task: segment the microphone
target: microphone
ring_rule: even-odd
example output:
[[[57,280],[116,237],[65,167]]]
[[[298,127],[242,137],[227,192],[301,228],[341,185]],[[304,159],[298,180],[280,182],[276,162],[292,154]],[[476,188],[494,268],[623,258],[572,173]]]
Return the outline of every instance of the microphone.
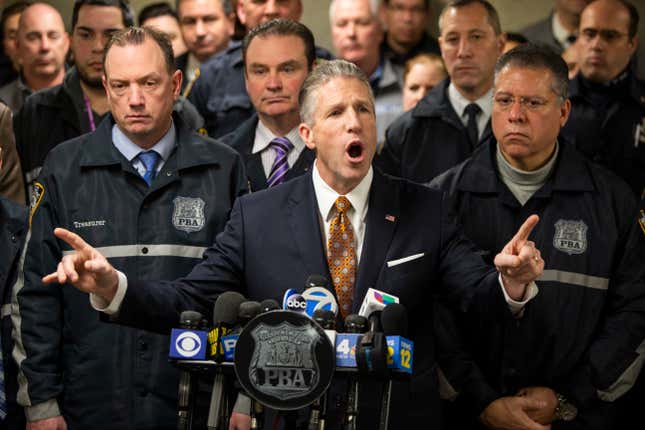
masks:
[[[327,398],[327,394],[326,392],[312,404],[309,423],[308,430],[324,430],[326,420]],[[330,310],[322,309],[317,309],[313,314],[313,320],[317,322],[325,331],[330,340],[332,345],[335,345],[336,333],[335,329],[336,319],[336,314]]]
[[[171,339],[171,352],[174,347],[180,353],[183,351],[188,351],[189,357],[196,351],[202,350],[205,355],[205,349],[201,347],[205,344],[205,335],[195,337],[190,335],[195,333],[200,326],[203,317],[201,313],[194,311],[185,311],[180,314],[180,324],[181,330],[176,334],[174,343]],[[192,382],[192,373],[186,370],[180,370],[178,393],[178,430],[188,430],[192,425],[191,421],[192,417],[190,407],[194,389]],[[198,344],[200,339],[202,339],[202,344]]]
[[[400,350],[401,337],[407,336],[408,323],[406,310],[404,306],[398,303],[391,303],[384,308],[381,314],[381,322],[384,333],[387,337],[388,348],[388,365],[394,365],[394,360],[389,355],[392,351],[392,356],[396,356],[395,351],[397,340],[399,345],[398,349]],[[387,430],[389,425],[391,396],[393,381],[390,376],[383,390],[379,428],[381,430]]]
[[[358,405],[359,395],[359,382],[358,375],[352,372],[349,375],[347,398],[347,405],[345,418],[343,426],[343,430],[356,430],[357,426]],[[350,335],[355,334],[354,341],[355,343],[358,337],[367,330],[368,321],[364,316],[353,314],[349,314],[345,320],[345,331]]]
[[[384,292],[371,288],[369,288],[360,307],[359,314],[367,318],[374,312],[383,310],[388,304],[395,303],[399,303],[399,298]]]
[[[356,356],[357,366],[361,374],[374,376],[381,378],[386,376],[387,362],[387,347],[386,340],[381,327],[381,311],[377,310],[372,312],[369,316],[370,329],[358,339],[356,351]]]
[[[217,363],[221,363],[225,357],[224,349],[222,345],[223,336],[227,336],[237,321],[240,306],[245,300],[244,296],[236,292],[231,291],[220,294],[217,298],[214,306],[213,315],[213,324],[214,328],[209,333],[209,340],[211,340],[211,355]],[[221,426],[222,419],[229,413],[226,406],[223,414],[223,406],[227,401],[225,394],[225,378],[221,368],[217,368],[214,380],[207,422],[207,426],[208,430],[217,430],[223,428],[225,424]]]
[[[246,300],[242,294],[232,291],[221,293],[216,299],[213,312],[213,329],[209,332],[208,336],[211,347],[210,354],[214,361],[221,363],[224,357],[224,353],[221,344],[222,337],[228,334],[236,323],[237,319],[238,311],[240,304]]]
[[[279,304],[276,300],[272,299],[266,299],[259,303],[261,308],[261,313],[265,313],[271,311],[280,309],[280,305]]]
[[[288,289],[285,293],[283,297],[283,309],[292,311],[300,313],[305,313],[307,308],[307,302],[305,298],[295,289]]]

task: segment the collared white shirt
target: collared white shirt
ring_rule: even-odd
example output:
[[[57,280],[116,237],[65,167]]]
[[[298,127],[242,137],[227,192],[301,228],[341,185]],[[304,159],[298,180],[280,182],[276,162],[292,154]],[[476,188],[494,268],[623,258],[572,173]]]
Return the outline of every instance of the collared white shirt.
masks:
[[[277,137],[286,137],[293,144],[293,148],[289,152],[287,156],[287,161],[290,169],[295,164],[304,148],[305,145],[299,134],[297,125],[284,136],[278,136],[274,134],[258,119],[252,151],[253,154],[260,152],[261,159],[265,175],[268,178],[277,153],[269,145],[271,141]]]
[[[373,171],[371,166],[366,175],[355,188],[345,195],[351,204],[352,208],[348,211],[347,215],[354,231],[356,242],[356,255],[359,263],[366,229],[366,219],[368,208],[368,199],[373,177]],[[329,230],[330,222],[336,214],[334,206],[336,200],[340,195],[329,186],[320,175],[315,162],[312,173],[313,184],[320,218],[324,227],[324,243],[326,248],[329,240]]]
[[[493,93],[493,88],[492,88],[480,98],[472,102],[463,96],[451,82],[448,88],[448,94],[449,100],[453,108],[460,118],[464,126],[467,126],[468,116],[465,111],[467,106],[472,103],[476,103],[482,111],[477,115],[478,135],[480,139],[491,116],[492,111]]]
[[[552,23],[553,35],[555,39],[559,42],[562,47],[566,50],[571,44],[568,39],[571,36],[575,36],[575,33],[571,33],[563,27],[558,18],[556,13],[552,13]]]
[[[148,151],[143,149],[130,140],[119,128],[115,123],[112,129],[112,142],[117,149],[133,166],[142,177],[146,171],[145,166],[137,156],[141,151]],[[171,126],[164,136],[149,150],[153,150],[159,154],[160,158],[156,167],[156,172],[159,172],[169,157],[176,144],[176,130],[173,122],[171,122]]]

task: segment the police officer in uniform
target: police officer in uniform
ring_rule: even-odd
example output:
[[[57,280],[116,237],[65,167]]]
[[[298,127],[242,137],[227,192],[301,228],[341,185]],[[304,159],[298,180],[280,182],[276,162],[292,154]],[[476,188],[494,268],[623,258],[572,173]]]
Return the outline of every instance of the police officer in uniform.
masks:
[[[645,196],[645,82],[636,77],[629,64],[638,45],[637,31],[639,18],[636,8],[625,0],[598,0],[589,4],[582,12],[578,42],[579,48],[579,73],[570,84],[570,97],[572,105],[571,117],[562,133],[585,155],[615,172],[628,183],[639,199]]]
[[[53,236],[53,226],[62,225],[88,237],[109,255],[113,264],[135,279],[154,277],[172,279],[187,274],[223,227],[235,198],[244,191],[246,181],[240,156],[228,147],[193,133],[171,110],[181,88],[181,71],[176,71],[170,42],[165,35],[154,30],[134,27],[115,34],[106,47],[104,84],[112,111],[94,132],[61,144],[51,151],[36,184],[32,207],[31,232],[24,263],[24,281],[16,286],[15,320],[19,321],[15,354],[23,378],[19,398],[32,428],[59,429],[66,423],[68,429],[176,429],[178,370],[167,362],[169,337],[102,323],[89,305],[88,298],[69,285],[44,285],[40,277],[53,270],[68,248]]]
[[[449,311],[438,320],[442,358],[440,364],[453,390],[448,397],[456,399],[453,413],[448,412],[448,422],[456,428],[480,428],[478,417],[489,428],[541,428],[552,423],[554,428],[611,429],[616,404],[634,384],[643,357],[638,352],[645,340],[645,233],[637,223],[637,203],[626,184],[610,171],[589,161],[570,146],[556,139],[569,114],[571,104],[567,98],[567,67],[562,58],[547,48],[522,44],[501,57],[496,67],[492,121],[493,132],[497,140],[489,142],[477,150],[470,159],[435,179],[432,184],[446,191],[450,207],[470,238],[485,251],[484,258],[490,260],[494,251],[514,234],[514,226],[521,222],[527,213],[538,213],[541,219],[531,237],[547,263],[535,291],[524,298],[529,301],[520,313],[451,320]],[[517,394],[543,400],[543,408],[518,411],[504,405],[513,402]],[[458,327],[473,361],[464,360],[454,343]],[[469,423],[454,424],[464,419],[464,411],[470,411]]]

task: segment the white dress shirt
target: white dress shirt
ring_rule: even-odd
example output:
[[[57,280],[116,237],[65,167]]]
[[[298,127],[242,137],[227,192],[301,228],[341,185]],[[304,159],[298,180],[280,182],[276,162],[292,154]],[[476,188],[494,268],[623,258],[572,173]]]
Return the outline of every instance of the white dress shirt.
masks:
[[[278,137],[285,137],[293,144],[293,148],[289,152],[287,156],[287,161],[290,169],[295,164],[304,148],[305,145],[300,136],[297,125],[284,136],[277,136],[270,131],[259,119],[258,121],[252,151],[253,154],[260,152],[261,159],[265,175],[268,179],[272,167],[276,157],[276,152],[269,145],[272,140]]]
[[[355,188],[345,195],[351,204],[352,208],[347,212],[347,216],[352,226],[356,242],[356,251],[357,263],[360,259],[366,226],[365,224],[367,215],[369,194],[373,177],[373,171],[371,166],[367,174]],[[335,215],[334,204],[336,200],[340,195],[329,186],[320,176],[315,162],[312,173],[313,184],[320,218],[324,227],[324,244],[326,249],[329,238],[329,234],[330,222]]]
[[[451,82],[448,87],[448,98],[453,108],[460,118],[464,126],[467,126],[468,116],[465,111],[467,106],[472,103],[476,103],[482,111],[477,114],[478,138],[481,138],[484,130],[491,116],[492,110],[493,92],[493,88],[492,88],[480,98],[472,102],[464,97]]]

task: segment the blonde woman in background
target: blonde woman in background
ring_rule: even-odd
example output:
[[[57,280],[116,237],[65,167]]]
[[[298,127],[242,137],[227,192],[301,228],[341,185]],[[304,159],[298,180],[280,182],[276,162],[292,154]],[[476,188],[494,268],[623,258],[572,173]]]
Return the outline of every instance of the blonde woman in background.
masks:
[[[447,73],[442,59],[439,55],[424,53],[416,56],[407,61],[405,65],[404,76],[403,103],[403,107],[405,111],[412,109],[434,86],[447,77]]]

